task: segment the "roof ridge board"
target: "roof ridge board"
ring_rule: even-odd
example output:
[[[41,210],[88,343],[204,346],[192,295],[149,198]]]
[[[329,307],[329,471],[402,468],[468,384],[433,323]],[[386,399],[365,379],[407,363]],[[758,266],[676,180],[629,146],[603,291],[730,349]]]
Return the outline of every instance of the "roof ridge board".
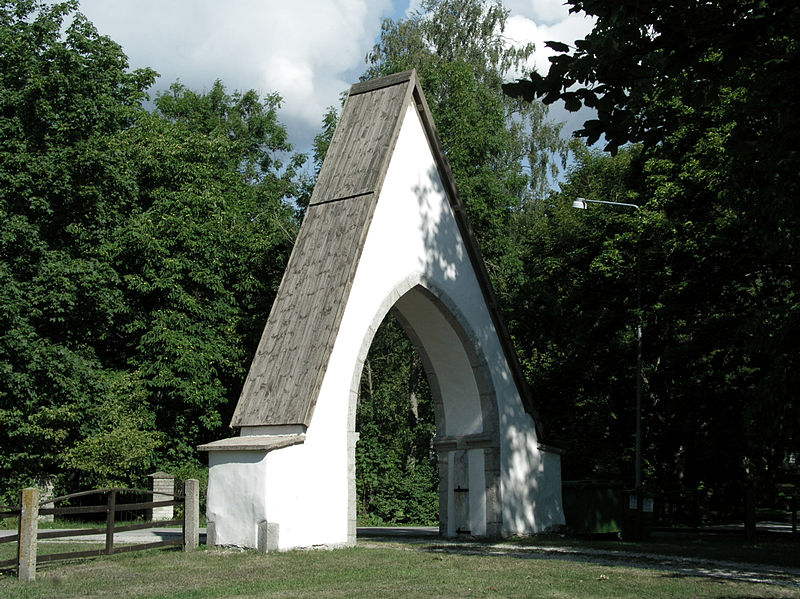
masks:
[[[349,91],[348,97],[370,92],[387,87],[403,84],[416,77],[416,69],[409,70],[379,78],[368,80],[352,85]]]
[[[347,195],[333,198],[325,200],[320,200],[314,203],[313,206],[318,206],[359,198],[371,195],[374,195],[375,191],[364,191],[362,192],[354,193]]]

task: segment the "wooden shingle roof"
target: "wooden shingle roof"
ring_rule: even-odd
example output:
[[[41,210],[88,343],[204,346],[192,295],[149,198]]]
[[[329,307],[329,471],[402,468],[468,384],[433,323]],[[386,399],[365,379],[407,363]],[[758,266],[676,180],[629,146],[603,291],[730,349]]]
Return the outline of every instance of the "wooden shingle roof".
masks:
[[[433,120],[414,71],[408,71],[387,77],[357,84],[352,87],[320,173],[294,248],[231,422],[231,426],[309,425],[374,211],[407,107],[411,102],[417,108],[459,227],[525,407],[539,426],[528,389],[497,307],[485,268],[433,124]]]

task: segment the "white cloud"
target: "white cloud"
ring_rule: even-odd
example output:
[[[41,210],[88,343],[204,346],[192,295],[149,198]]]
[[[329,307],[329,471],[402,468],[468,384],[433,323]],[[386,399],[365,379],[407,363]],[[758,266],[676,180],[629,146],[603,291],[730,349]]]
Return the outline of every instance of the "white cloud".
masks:
[[[420,10],[421,6],[422,0],[410,0],[408,7],[405,13],[405,18]]]
[[[320,128],[322,115],[329,105],[338,105],[339,95],[355,82],[365,68],[364,57],[373,46],[383,17],[403,18],[419,7],[420,0],[81,0],[81,9],[100,31],[121,44],[133,67],[152,67],[162,75],[154,90],[164,90],[178,78],[189,88],[200,91],[208,89],[216,78],[222,80],[230,91],[254,89],[262,93],[278,92],[284,99],[281,117],[296,148],[305,151]],[[533,66],[544,72],[549,65],[546,58],[553,53],[544,47],[544,42],[551,39],[572,43],[591,29],[591,22],[579,15],[570,15],[562,0],[506,0],[506,5],[512,12],[505,35],[520,43],[535,41],[537,49]]]
[[[504,34],[511,43],[518,44],[532,42],[536,45],[532,63],[527,64],[527,70],[531,70],[531,67],[541,74],[546,74],[550,66],[549,57],[557,53],[544,45],[549,41],[558,41],[572,45],[574,41],[585,37],[592,29],[594,21],[583,14],[576,14],[568,15],[563,20],[547,24],[543,24],[523,14],[512,14],[508,20]]]
[[[337,104],[340,93],[347,89],[363,68],[365,55],[372,46],[383,16],[392,13],[392,0],[228,0],[224,2],[211,0],[82,0],[80,9],[100,30],[122,45],[133,67],[150,66],[162,75],[155,90],[163,90],[178,78],[191,89],[207,90],[215,79],[221,79],[230,91],[254,89],[262,93],[279,92],[284,99],[281,117],[297,147],[307,147],[320,125],[326,106]]]
[[[510,44],[519,45],[530,42],[534,42],[535,48],[533,57],[522,69],[507,74],[507,80],[526,77],[533,70],[544,75],[549,71],[550,66],[549,57],[558,54],[544,45],[549,41],[557,41],[573,45],[575,40],[582,39],[589,33],[594,25],[594,19],[587,17],[584,13],[570,14],[568,8],[559,0],[506,0],[505,5],[513,11],[508,20],[504,34]],[[562,102],[558,102],[550,107],[550,118],[554,121],[565,122],[564,133],[568,135],[583,126],[583,122],[594,117],[594,111],[584,108],[574,113],[565,110]]]
[[[570,18],[569,7],[563,0],[505,0],[504,5],[511,11],[512,15],[524,16],[541,25],[553,25]]]

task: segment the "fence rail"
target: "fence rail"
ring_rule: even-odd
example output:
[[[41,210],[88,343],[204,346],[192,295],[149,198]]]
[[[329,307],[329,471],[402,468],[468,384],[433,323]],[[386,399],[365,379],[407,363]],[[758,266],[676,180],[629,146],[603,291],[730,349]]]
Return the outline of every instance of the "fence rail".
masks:
[[[0,537],[0,544],[16,542],[18,546],[17,558],[0,561],[0,568],[17,567],[17,573],[20,580],[30,581],[35,579],[36,564],[53,561],[97,556],[153,548],[182,545],[185,551],[196,548],[199,543],[199,482],[193,479],[185,481],[185,491],[183,495],[172,495],[172,499],[153,501],[136,501],[128,503],[117,503],[119,495],[155,495],[164,496],[165,492],[140,489],[106,488],[80,492],[40,501],[38,488],[23,489],[20,507],[0,506],[0,518],[17,517],[19,521],[18,534]],[[82,515],[105,512],[105,526],[101,527],[60,530],[38,530],[38,515]],[[105,535],[104,547],[90,550],[38,555],[38,541],[83,536],[88,535]],[[160,527],[181,524],[182,533],[180,538],[115,546],[115,533]],[[183,506],[183,518],[116,525],[116,517],[118,512],[150,510],[167,506]],[[92,495],[108,495],[103,505],[90,505],[51,507],[64,502]]]
[[[8,518],[18,518],[20,515],[20,508],[0,504],[0,520]],[[15,557],[14,559],[0,560],[0,569],[5,569],[17,566],[17,561],[18,561]],[[19,534],[15,534],[2,537],[0,537],[0,544],[9,543],[16,543],[19,538]]]

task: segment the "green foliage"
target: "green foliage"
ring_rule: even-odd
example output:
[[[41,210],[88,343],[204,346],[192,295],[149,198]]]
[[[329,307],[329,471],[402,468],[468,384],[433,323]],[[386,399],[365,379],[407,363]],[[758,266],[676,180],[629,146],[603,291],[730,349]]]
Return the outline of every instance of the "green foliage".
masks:
[[[0,5],[0,166],[0,306],[0,414],[5,430],[0,465],[4,482],[12,487],[38,473],[56,471],[65,450],[85,435],[86,416],[98,401],[106,401],[108,381],[114,377],[98,348],[112,339],[115,319],[126,309],[119,278],[109,260],[112,227],[126,218],[132,207],[119,156],[109,150],[110,139],[131,124],[141,111],[139,105],[155,74],[148,70],[127,71],[127,62],[120,48],[79,15],[62,29],[64,17],[75,9],[76,3],[41,6],[31,2],[14,2]]]
[[[150,70],[129,71],[123,50],[76,12],[77,2],[47,5],[22,0],[0,4],[0,324],[0,416],[7,432],[0,441],[0,473],[6,489],[16,489],[43,473],[61,472],[61,486],[136,483],[151,469],[195,459],[195,445],[223,433],[298,229],[292,208],[281,199],[296,192],[304,156],[292,155],[285,163],[278,158],[290,152],[285,130],[276,119],[280,98],[248,92],[228,94],[219,81],[205,94],[196,94],[177,84],[156,100],[156,112],[149,113],[140,106],[156,74]]]
[[[636,265],[639,221],[636,214],[616,209],[576,211],[570,207],[574,197],[636,203],[637,195],[628,186],[639,152],[635,147],[612,158],[584,148],[562,184],[562,191],[536,210],[526,212],[517,219],[526,280],[513,299],[509,324],[528,380],[532,382],[548,441],[567,451],[562,461],[564,479],[584,479],[627,480],[633,471],[634,391],[636,351]]]
[[[579,134],[593,143],[604,134],[611,152],[629,142],[641,142],[650,147],[679,131],[687,124],[686,117],[695,122],[720,106],[720,96],[745,84],[751,98],[770,99],[769,105],[753,102],[753,118],[729,123],[740,132],[743,149],[754,132],[743,131],[759,122],[758,129],[790,126],[797,118],[792,109],[797,85],[792,74],[798,48],[795,33],[800,16],[797,5],[789,0],[731,0],[712,4],[697,2],[669,5],[653,0],[631,3],[608,3],[601,0],[575,0],[569,2],[571,12],[583,11],[597,18],[594,30],[573,46],[552,42],[547,44],[559,54],[551,59],[551,70],[544,76],[534,73],[527,79],[505,86],[510,94],[530,100],[540,96],[549,104],[561,98],[572,111],[583,105],[597,110],[597,118],[586,122]],[[781,120],[781,124],[758,121],[756,114],[764,111]]]
[[[202,464],[195,460],[188,460],[182,463],[166,465],[164,469],[175,477],[176,487],[176,494],[181,494],[183,486],[188,479],[194,479],[198,481],[199,501],[199,508],[202,519],[206,510],[207,492],[208,486],[209,470],[208,466]]]
[[[356,424],[360,437],[356,450],[358,519],[366,524],[406,524],[429,525],[438,523],[438,473],[433,441],[435,431],[432,399],[419,356],[395,319],[389,315],[376,333],[362,375]]]
[[[81,439],[64,452],[62,459],[63,467],[78,474],[80,488],[124,487],[133,484],[140,487],[144,485],[146,475],[153,471],[157,462],[158,450],[165,445],[166,437],[156,430],[155,415],[144,408],[146,397],[140,381],[132,380],[127,373],[115,375],[118,380],[108,382],[108,398],[89,407],[90,414],[84,415],[84,428]]]
[[[215,160],[228,171],[238,171],[246,183],[255,184],[262,188],[267,196],[280,198],[297,195],[296,176],[306,157],[301,154],[291,155],[288,164],[284,164],[279,156],[292,150],[286,129],[278,122],[277,111],[281,104],[281,97],[275,92],[262,98],[253,90],[228,94],[222,82],[217,80],[206,94],[199,94],[176,82],[171,85],[169,92],[158,96],[155,102],[159,114],[171,122],[182,126],[194,133],[215,138],[221,145],[216,148]]]
[[[533,381],[549,442],[566,448],[564,476],[632,480],[637,265],[641,265],[641,316],[644,322],[644,425],[646,482],[663,500],[676,501],[683,513],[727,509],[738,501],[745,481],[770,489],[787,473],[787,455],[800,453],[798,385],[798,146],[797,110],[800,8],[785,0],[674,4],[570,1],[597,18],[595,30],[574,45],[548,43],[558,53],[548,74],[505,87],[517,100],[501,94],[503,75],[529,58],[533,47],[510,48],[502,36],[508,13],[499,3],[482,0],[428,0],[409,19],[384,22],[364,79],[416,67],[527,374]],[[219,80],[201,95],[176,82],[149,113],[141,106],[156,75],[149,69],[129,71],[124,51],[77,13],[77,2],[49,4],[18,0],[0,2],[0,416],[6,432],[0,439],[2,493],[14,492],[44,473],[61,472],[60,487],[136,484],[155,468],[205,480],[206,471],[196,458],[195,445],[223,435],[294,240],[298,223],[336,126],[336,110],[328,110],[313,148],[313,176],[302,173],[305,156],[292,154],[278,117],[280,96],[228,91]],[[377,333],[364,372],[358,416],[358,502],[361,518],[374,522],[434,524],[438,505],[432,398],[417,354],[391,318]],[[579,133],[592,142],[604,134],[611,157],[574,146],[575,164],[554,194],[546,193],[568,148],[536,97],[598,111]],[[573,211],[569,204],[578,197],[641,204],[638,214],[607,209]]]
[[[699,514],[700,508],[729,509],[738,502],[744,485],[757,482],[768,494],[783,474],[785,457],[798,451],[800,407],[795,391],[798,381],[797,334],[800,312],[797,270],[797,174],[800,163],[796,105],[800,10],[793,2],[735,0],[719,3],[666,4],[653,1],[630,3],[571,1],[572,10],[584,10],[597,18],[596,28],[573,48],[558,45],[550,73],[506,86],[512,95],[593,107],[598,116],[577,133],[592,142],[605,134],[608,150],[616,152],[629,141],[645,145],[630,183],[644,204],[643,265],[648,456],[651,463],[649,482]],[[608,262],[612,269],[628,260]]]
[[[516,283],[520,265],[509,231],[514,212],[546,194],[551,178],[556,176],[559,164],[566,160],[568,146],[560,135],[561,125],[548,122],[544,104],[518,102],[503,94],[501,87],[504,75],[511,67],[520,67],[533,52],[531,43],[521,47],[509,46],[503,35],[509,12],[498,2],[483,0],[426,0],[419,11],[404,21],[384,21],[378,42],[367,58],[370,65],[363,78],[367,79],[416,68],[436,123],[441,140],[493,283],[501,297]]]
[[[193,456],[195,444],[213,435],[226,424],[277,285],[296,231],[291,210],[274,195],[275,177],[253,179],[251,167],[242,167],[248,156],[242,149],[260,143],[266,148],[271,141],[268,129],[244,127],[260,136],[248,142],[231,136],[225,127],[217,125],[209,131],[197,132],[180,122],[172,123],[156,115],[149,115],[119,138],[120,147],[137,167],[135,174],[141,211],[118,231],[118,254],[114,257],[124,283],[129,309],[121,321],[123,341],[129,350],[128,366],[140,372],[148,390],[148,408],[155,413],[160,428],[171,436],[167,460],[180,462]],[[198,105],[195,112],[209,118],[202,105],[211,101],[208,97],[189,95]],[[183,100],[175,86],[170,100]],[[192,112],[184,103],[185,119],[190,119]],[[211,93],[225,92],[220,83]]]

